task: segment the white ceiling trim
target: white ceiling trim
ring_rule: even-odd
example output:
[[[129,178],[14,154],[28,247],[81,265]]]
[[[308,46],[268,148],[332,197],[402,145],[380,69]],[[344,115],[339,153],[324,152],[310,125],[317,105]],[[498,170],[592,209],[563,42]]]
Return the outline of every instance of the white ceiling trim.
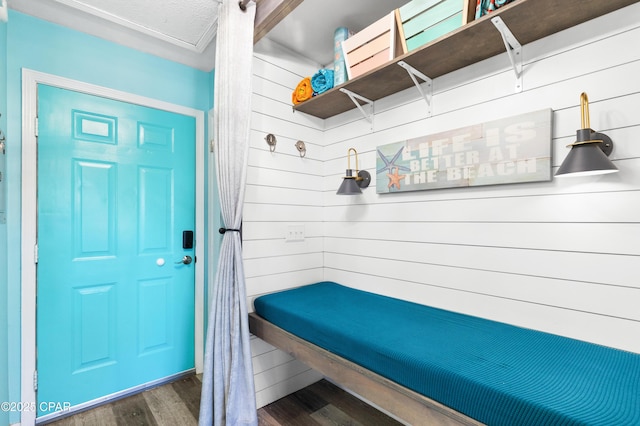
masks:
[[[190,43],[140,24],[113,14],[101,9],[77,0],[53,0],[55,1],[109,22],[116,24],[172,44],[198,53],[202,53],[215,36],[217,31],[218,22],[217,15],[215,21],[211,23],[196,44]]]
[[[203,52],[216,36],[218,27],[218,19],[217,16],[215,21],[207,30],[198,41],[195,46],[195,50],[199,53]]]

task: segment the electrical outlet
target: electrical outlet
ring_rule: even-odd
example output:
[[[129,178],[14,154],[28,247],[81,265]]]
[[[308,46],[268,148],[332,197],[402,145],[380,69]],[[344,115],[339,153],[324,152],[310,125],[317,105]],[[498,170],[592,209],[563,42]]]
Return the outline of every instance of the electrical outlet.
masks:
[[[289,225],[286,230],[285,237],[285,242],[299,242],[304,241],[305,237],[305,232],[304,225]]]

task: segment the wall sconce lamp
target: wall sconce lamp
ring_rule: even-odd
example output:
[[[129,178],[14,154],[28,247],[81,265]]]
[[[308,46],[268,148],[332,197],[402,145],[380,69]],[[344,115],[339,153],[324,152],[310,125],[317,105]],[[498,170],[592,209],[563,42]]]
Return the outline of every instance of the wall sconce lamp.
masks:
[[[613,149],[613,141],[606,135],[602,133],[596,132],[590,128],[590,124],[587,94],[583,92],[580,97],[581,117],[582,128],[577,131],[576,142],[567,146],[572,148],[556,173],[555,177],[576,176],[582,176],[611,173],[618,172],[619,170],[608,157],[611,153]]]
[[[346,175],[336,194],[341,195],[354,195],[362,193],[362,188],[366,188],[370,185],[371,178],[370,174],[365,170],[358,170],[358,164],[357,151],[353,148],[348,149],[348,167],[346,171]],[[350,156],[352,150],[355,156],[356,161],[355,176],[353,174],[353,170],[350,165]]]

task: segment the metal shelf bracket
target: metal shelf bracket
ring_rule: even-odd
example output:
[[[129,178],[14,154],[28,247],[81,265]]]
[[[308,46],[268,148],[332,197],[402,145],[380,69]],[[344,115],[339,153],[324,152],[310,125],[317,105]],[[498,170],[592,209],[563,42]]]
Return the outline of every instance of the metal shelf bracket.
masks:
[[[500,33],[504,42],[507,53],[515,74],[516,79],[515,92],[522,92],[523,88],[523,69],[522,46],[508,28],[499,15],[491,19],[491,21]]]
[[[424,99],[427,104],[427,112],[429,118],[432,114],[432,107],[431,103],[433,94],[433,80],[405,62],[400,60],[397,64],[406,70],[414,83],[419,92]],[[418,81],[416,77],[422,79],[426,84],[426,92]]]
[[[367,121],[373,126],[373,101],[368,99],[353,92],[349,90],[344,88],[340,88],[339,90],[349,96],[349,97],[356,106]],[[362,101],[370,106],[370,112],[368,115],[362,106],[362,105],[358,100]]]

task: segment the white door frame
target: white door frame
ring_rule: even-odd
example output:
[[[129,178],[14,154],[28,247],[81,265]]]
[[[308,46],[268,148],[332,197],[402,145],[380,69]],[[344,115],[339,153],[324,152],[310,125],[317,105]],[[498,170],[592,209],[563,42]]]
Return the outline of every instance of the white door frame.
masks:
[[[196,231],[195,239],[202,244],[196,244],[195,258],[203,260],[195,263],[195,360],[196,372],[202,372],[204,352],[203,332],[204,288],[204,220],[204,184],[205,180],[204,151],[204,112],[154,99],[23,68],[22,73],[22,195],[21,218],[22,222],[21,243],[21,402],[27,406],[35,408],[36,396],[34,389],[34,373],[36,369],[36,264],[37,186],[37,139],[35,135],[35,125],[37,113],[37,84],[44,84],[87,94],[100,96],[116,100],[195,117],[196,123]],[[36,418],[36,410],[28,410],[22,412],[21,425],[34,425]]]

